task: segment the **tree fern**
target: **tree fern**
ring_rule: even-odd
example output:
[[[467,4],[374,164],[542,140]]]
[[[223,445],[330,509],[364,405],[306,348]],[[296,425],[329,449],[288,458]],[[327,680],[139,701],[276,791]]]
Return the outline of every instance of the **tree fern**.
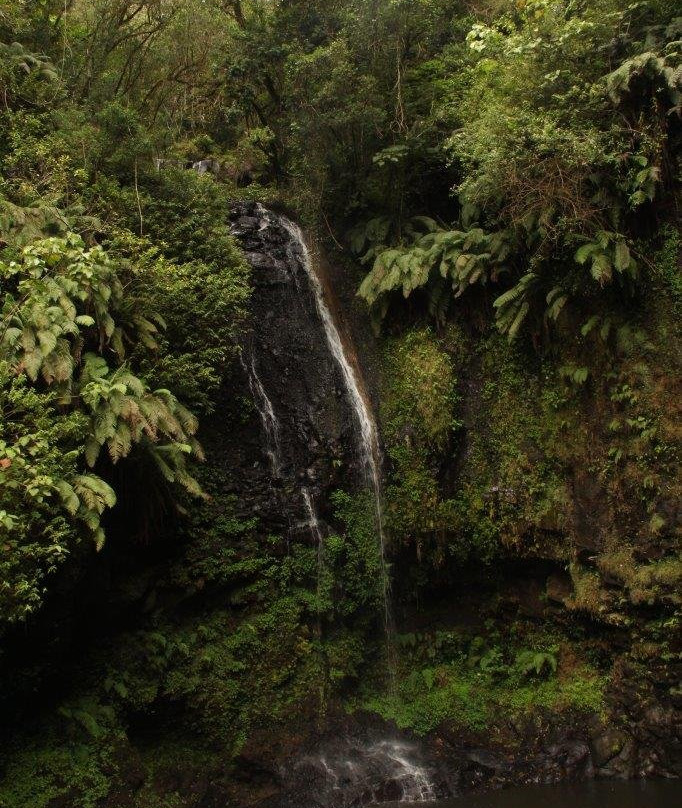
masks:
[[[2,198],[0,202],[0,236],[10,244],[14,246],[22,247],[35,241],[57,233],[64,233],[69,228],[63,213],[53,206],[43,204],[27,207],[16,205]]]
[[[487,233],[477,226],[465,231],[439,229],[433,220],[426,220],[430,225],[425,233],[415,232],[414,242],[406,246],[387,249],[377,248],[372,269],[361,285],[358,293],[374,309],[380,303],[385,307],[385,300],[393,293],[400,290],[406,299],[416,290],[426,287],[437,291],[438,311],[444,311],[444,288],[434,280],[437,275],[450,283],[450,294],[458,298],[473,284],[486,284],[489,280],[498,278],[506,269],[504,264],[510,250],[505,233]],[[436,307],[429,305],[436,312]]]
[[[58,80],[58,74],[49,57],[33,53],[16,41],[8,45],[0,42],[0,59],[12,70],[28,74],[35,73],[40,78],[49,81],[54,81]]]
[[[666,59],[653,52],[644,52],[626,61],[606,77],[606,85],[612,101],[617,104],[622,104],[630,94],[636,92],[641,93],[641,87],[636,87],[637,82],[647,82],[651,85],[652,91],[661,97],[664,93],[667,97],[667,112],[679,108],[682,103],[682,70],[669,64]]]

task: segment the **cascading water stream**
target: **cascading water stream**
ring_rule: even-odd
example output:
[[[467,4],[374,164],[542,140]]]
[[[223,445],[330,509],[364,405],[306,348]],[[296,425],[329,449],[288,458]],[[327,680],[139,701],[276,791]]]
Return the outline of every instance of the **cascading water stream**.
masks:
[[[266,438],[266,452],[270,461],[273,476],[279,477],[282,469],[281,448],[281,431],[279,422],[274,412],[272,404],[258,375],[253,354],[246,357],[241,353],[240,360],[243,368],[247,376],[253,399],[260,416]]]
[[[370,750],[368,754],[384,755],[396,765],[396,778],[402,790],[401,802],[424,802],[436,799],[436,794],[428,773],[424,767],[410,760],[410,756],[413,750],[408,744],[398,741],[383,741]]]
[[[439,796],[433,781],[433,772],[421,762],[418,747],[414,744],[401,740],[385,739],[371,743],[348,740],[337,748],[324,748],[319,754],[309,755],[298,761],[297,768],[306,770],[312,781],[321,783],[318,788],[319,804],[339,806],[377,805],[387,801],[405,803],[421,803],[433,801]]]
[[[384,524],[381,468],[382,462],[378,429],[372,410],[363,392],[358,374],[351,360],[326,300],[322,283],[318,275],[304,236],[299,226],[282,215],[278,219],[300,251],[302,267],[305,271],[315,298],[317,311],[323,326],[330,351],[340,371],[357,426],[360,453],[367,482],[373,493],[375,504],[375,518],[379,541],[380,559],[382,570],[382,590],[389,671],[392,678],[394,673],[393,628],[390,595],[390,585],[386,557],[386,540]],[[271,216],[265,209],[261,209],[263,215]]]
[[[324,537],[316,508],[309,489],[307,487],[303,487],[301,492],[306,511],[308,515],[308,521],[307,526],[316,541],[317,547],[318,579],[318,596],[320,592],[322,577],[324,569]]]

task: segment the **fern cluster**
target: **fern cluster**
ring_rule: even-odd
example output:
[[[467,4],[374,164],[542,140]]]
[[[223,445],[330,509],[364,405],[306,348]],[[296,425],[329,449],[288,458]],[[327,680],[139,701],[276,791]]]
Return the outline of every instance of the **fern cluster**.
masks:
[[[82,529],[100,545],[105,540],[99,517],[116,503],[116,497],[112,488],[99,477],[82,469],[82,434],[86,425],[85,416],[76,410],[57,419],[53,393],[36,391],[25,375],[19,374],[4,360],[0,365],[0,533],[5,551],[0,562],[0,605],[4,623],[23,619],[41,605],[45,577],[56,570],[76,547]]]
[[[411,244],[399,248],[373,244],[361,259],[365,262],[373,258],[372,269],[363,282],[358,292],[383,320],[387,311],[391,293],[399,290],[406,299],[417,289],[426,289],[428,296],[428,310],[437,322],[444,320],[451,302],[460,297],[473,285],[496,284],[503,275],[513,273],[511,254],[520,248],[511,230],[505,230],[489,233],[477,225],[461,230],[444,230],[434,220],[421,216],[412,220],[428,228],[428,232],[417,236]],[[575,251],[574,262],[581,266],[589,263],[590,276],[602,287],[617,279],[635,281],[638,276],[638,268],[625,238],[618,234],[601,231]],[[510,340],[515,338],[542,288],[541,272],[531,271],[523,275],[516,284],[494,300],[497,326]],[[560,284],[544,292],[545,304],[544,317],[555,322],[569,299],[569,290]],[[356,230],[354,246],[364,250],[369,237],[359,238]],[[376,219],[368,224],[367,233],[376,232]]]

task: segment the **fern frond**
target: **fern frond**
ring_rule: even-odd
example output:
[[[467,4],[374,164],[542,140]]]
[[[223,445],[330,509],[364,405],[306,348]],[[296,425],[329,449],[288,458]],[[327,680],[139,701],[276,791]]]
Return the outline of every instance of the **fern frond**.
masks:
[[[125,421],[119,421],[113,434],[107,443],[108,448],[111,459],[114,464],[118,463],[123,458],[127,457],[131,450],[132,444],[132,436],[131,431],[128,425]]]

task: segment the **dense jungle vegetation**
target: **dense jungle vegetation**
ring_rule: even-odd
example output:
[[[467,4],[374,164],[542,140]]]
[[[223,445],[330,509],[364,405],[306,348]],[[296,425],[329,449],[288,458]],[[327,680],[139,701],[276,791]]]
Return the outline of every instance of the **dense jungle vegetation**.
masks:
[[[256,732],[301,713],[318,717],[340,698],[348,710],[370,710],[424,735],[446,722],[482,733],[498,719],[543,710],[621,716],[652,698],[679,698],[680,484],[682,4],[672,0],[0,0],[0,679],[0,806],[199,806],[192,782],[226,772]],[[227,490],[214,431],[244,427],[253,405],[232,385],[252,290],[250,270],[229,231],[230,205],[252,199],[292,211],[315,235],[355,295],[352,316],[373,322],[377,405],[387,461],[385,495],[394,595],[406,615],[421,605],[433,620],[398,628],[396,686],[386,689],[377,623],[375,536],[362,495],[338,490],[324,580],[318,581],[316,551],[264,533]],[[551,570],[541,603],[555,603],[559,616],[507,621],[494,575],[524,566]],[[441,619],[439,598],[456,599],[467,576],[486,581],[485,625],[454,627]],[[103,582],[88,576],[108,552],[116,561],[122,608],[74,617]],[[638,698],[609,698],[622,680],[639,680]],[[173,611],[188,593],[206,598],[199,608]],[[147,737],[145,717],[161,714],[164,730]],[[201,160],[213,161],[207,174],[186,170]],[[191,776],[168,779],[179,760]]]

